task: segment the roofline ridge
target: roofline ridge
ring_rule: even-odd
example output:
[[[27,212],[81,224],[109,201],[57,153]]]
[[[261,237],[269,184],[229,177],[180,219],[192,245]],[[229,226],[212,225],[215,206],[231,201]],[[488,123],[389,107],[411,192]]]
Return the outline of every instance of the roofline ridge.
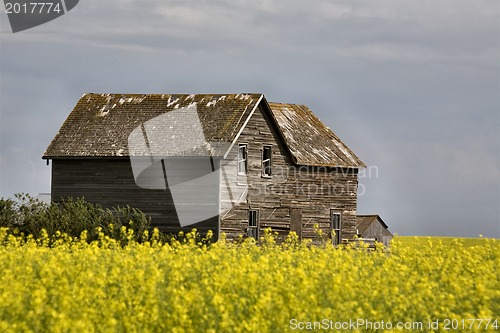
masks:
[[[201,93],[194,93],[182,92],[172,93],[156,92],[150,93],[152,92],[137,93],[115,92],[84,92],[82,96],[89,95],[193,95],[197,96],[202,95],[259,95],[259,96],[264,94],[260,92],[239,92],[219,93],[211,93],[207,92]]]

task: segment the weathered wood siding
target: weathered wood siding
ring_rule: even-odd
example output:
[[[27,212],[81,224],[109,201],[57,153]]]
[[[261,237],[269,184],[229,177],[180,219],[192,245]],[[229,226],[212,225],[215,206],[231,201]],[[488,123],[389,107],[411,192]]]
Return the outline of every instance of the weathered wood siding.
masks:
[[[291,163],[283,143],[277,133],[264,105],[261,104],[249,121],[237,142],[248,144],[247,152],[248,168],[247,180],[248,184],[248,194],[246,202],[240,204],[221,215],[221,232],[225,232],[230,240],[244,233],[248,223],[248,209],[259,209],[261,236],[263,229],[270,227],[277,233],[279,238],[284,239],[291,229],[299,233],[299,237],[319,240],[318,233],[314,226],[317,225],[325,237],[329,237],[331,230],[330,215],[333,209],[342,213],[342,238],[353,238],[356,232],[356,222],[357,188],[358,184],[357,169],[345,169],[318,167],[295,166]],[[272,145],[272,177],[262,177],[262,150],[265,145]],[[237,165],[234,163],[223,168],[226,177],[229,181],[243,183],[241,176],[237,176]],[[233,161],[237,159],[237,150],[233,149],[227,157]],[[224,198],[224,188],[220,190]],[[299,227],[297,220],[301,220]],[[222,203],[224,208],[224,199]]]
[[[361,237],[366,238],[371,238],[376,240],[376,241],[384,243],[385,246],[388,246],[393,236],[392,235],[378,220],[377,220],[370,224],[370,225],[361,235]]]
[[[139,187],[135,182],[129,158],[99,159],[52,159],[52,201],[59,202],[65,198],[71,197],[76,198],[83,197],[87,201],[99,204],[106,208],[128,205],[139,209],[151,217],[153,225],[168,233],[177,233],[182,230],[186,232],[195,228],[203,234],[211,228],[217,236],[218,216],[206,220],[183,228],[180,227],[173,201],[169,190],[152,190]],[[217,205],[218,198],[214,198]]]

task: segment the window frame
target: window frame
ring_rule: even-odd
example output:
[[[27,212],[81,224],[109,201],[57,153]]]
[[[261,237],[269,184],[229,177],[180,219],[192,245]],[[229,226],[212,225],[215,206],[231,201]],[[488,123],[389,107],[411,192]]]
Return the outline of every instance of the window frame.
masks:
[[[240,143],[238,146],[238,150],[237,155],[238,153],[237,162],[237,174],[240,175],[247,175],[248,173],[248,144],[246,143]],[[240,166],[243,161],[244,163],[244,171],[240,170]],[[242,148],[244,148],[244,155],[243,159],[240,153]]]
[[[340,211],[336,210],[331,210],[330,219],[332,242],[333,245],[336,246],[340,245],[342,240],[342,214]],[[338,226],[334,225],[334,216],[338,216]]]
[[[254,238],[257,242],[259,239],[260,219],[260,213],[258,209],[250,209],[248,210],[247,229],[247,236],[250,238]],[[250,225],[252,220],[252,215],[254,215],[255,219],[255,225]],[[250,231],[253,230],[253,232]]]
[[[263,145],[261,157],[262,169],[262,177],[267,178],[271,178],[272,176],[272,156],[273,154],[272,145]],[[264,159],[266,150],[269,150],[269,157],[268,159]],[[266,167],[267,162],[268,163],[268,167]],[[269,171],[268,173],[265,171]]]

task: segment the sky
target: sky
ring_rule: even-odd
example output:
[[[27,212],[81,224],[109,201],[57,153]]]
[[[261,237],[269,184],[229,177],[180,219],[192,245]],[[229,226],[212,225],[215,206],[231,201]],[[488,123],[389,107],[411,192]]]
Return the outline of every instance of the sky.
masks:
[[[80,97],[86,92],[109,93],[222,93],[261,92],[268,101],[305,104],[351,148],[370,167],[361,173],[358,214],[379,214],[392,232],[401,235],[426,235],[500,238],[500,5],[499,1],[441,0],[381,0],[337,1],[315,0],[182,0],[81,0],[74,9],[53,21],[22,32],[12,33],[4,7],[0,8],[0,197],[10,197],[19,192],[35,194],[50,192],[50,167],[40,157]]]

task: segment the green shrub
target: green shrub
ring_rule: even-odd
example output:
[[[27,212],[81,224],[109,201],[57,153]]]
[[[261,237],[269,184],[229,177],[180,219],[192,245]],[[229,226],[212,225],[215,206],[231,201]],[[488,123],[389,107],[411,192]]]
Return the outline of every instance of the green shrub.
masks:
[[[128,206],[111,209],[106,209],[99,205],[87,202],[82,198],[75,199],[70,198],[60,203],[54,203],[48,204],[40,201],[26,194],[16,194],[15,200],[0,198],[0,227],[7,227],[12,234],[28,236],[32,235],[36,238],[40,238],[44,229],[50,238],[58,232],[73,237],[79,237],[83,231],[87,230],[87,238],[89,242],[97,239],[100,232],[113,239],[122,239],[121,231],[123,226],[132,233],[132,239],[141,243],[144,232],[150,229],[150,219],[144,213],[137,209]]]

